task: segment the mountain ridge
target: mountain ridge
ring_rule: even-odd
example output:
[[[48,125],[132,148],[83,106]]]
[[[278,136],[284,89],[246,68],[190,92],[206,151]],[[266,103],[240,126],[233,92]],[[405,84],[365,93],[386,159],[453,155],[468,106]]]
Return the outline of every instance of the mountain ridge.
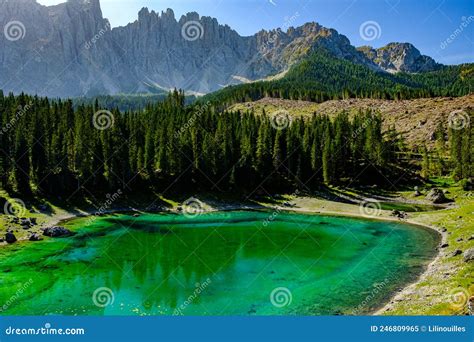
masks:
[[[383,63],[351,45],[348,38],[333,29],[324,27],[314,22],[286,29],[262,30],[251,36],[241,36],[227,25],[222,25],[214,18],[191,12],[177,19],[172,9],[159,12],[151,11],[145,7],[139,11],[137,20],[125,26],[111,28],[109,21],[103,17],[99,0],[72,0],[53,6],[43,6],[32,0],[9,1],[0,0],[0,25],[5,26],[16,20],[24,26],[24,38],[12,41],[4,35],[0,36],[0,88],[17,93],[22,91],[40,95],[70,97],[127,93],[153,93],[174,88],[180,88],[195,94],[206,94],[230,85],[257,81],[286,71],[318,49],[324,49],[336,58],[344,59],[356,64],[364,65],[377,72],[396,70],[407,72],[431,71],[442,66],[429,57],[421,55],[415,47],[399,49],[404,55],[398,59],[394,48]],[[374,50],[377,56],[380,49]],[[424,63],[421,67],[417,61]]]

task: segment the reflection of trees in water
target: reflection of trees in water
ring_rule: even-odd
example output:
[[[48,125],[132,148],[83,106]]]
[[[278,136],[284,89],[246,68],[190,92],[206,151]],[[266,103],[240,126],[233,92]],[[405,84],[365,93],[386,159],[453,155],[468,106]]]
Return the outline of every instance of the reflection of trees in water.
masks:
[[[113,285],[117,290],[130,284],[125,285],[124,273],[128,271],[128,277],[133,276],[138,284],[143,285],[140,289],[143,299],[143,306],[147,308],[161,306],[175,308],[183,302],[195,291],[196,283],[202,283],[224,268],[232,266],[235,262],[236,253],[244,241],[241,234],[232,234],[231,239],[233,243],[229,244],[223,236],[215,231],[198,229],[167,229],[154,228],[155,232],[149,234],[135,231],[121,235],[106,252],[114,260],[110,264],[112,271],[111,275]],[[127,226],[133,226],[134,230],[150,230],[149,224],[127,224],[127,222],[120,222]],[[198,297],[195,302],[199,301]]]
[[[129,227],[133,230],[120,236],[106,252],[114,258],[113,284],[118,290],[125,281],[122,273],[129,271],[141,286],[140,291],[143,295],[143,307],[148,308],[157,306],[175,308],[180,305],[196,290],[196,283],[203,284],[209,277],[213,283],[205,290],[207,294],[212,293],[212,287],[220,288],[229,287],[238,276],[233,270],[238,258],[261,260],[271,260],[285,249],[287,257],[304,258],[320,253],[314,249],[316,243],[309,238],[308,233],[300,234],[300,230],[285,229],[286,223],[275,222],[264,228],[256,222],[241,224],[236,223],[219,228],[193,227],[188,224],[184,226],[170,224],[144,222],[121,219],[119,224]],[[314,240],[318,239],[318,233],[312,232]],[[198,303],[200,299],[199,295],[192,303]],[[288,249],[290,241],[293,246]],[[248,220],[237,220],[243,223]],[[219,274],[218,280],[214,275]],[[261,270],[255,270],[257,274]]]

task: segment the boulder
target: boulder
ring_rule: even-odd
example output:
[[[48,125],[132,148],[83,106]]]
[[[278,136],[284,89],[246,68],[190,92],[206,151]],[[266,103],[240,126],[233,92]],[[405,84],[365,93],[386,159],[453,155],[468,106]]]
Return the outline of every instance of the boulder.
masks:
[[[403,219],[407,217],[407,213],[402,211],[397,210],[393,210],[391,214],[391,215],[400,219]]]
[[[10,244],[16,242],[17,240],[17,239],[13,233],[11,232],[7,232],[5,236],[5,241]]]
[[[469,248],[471,249],[466,250],[463,255],[463,260],[466,262],[470,262],[474,260],[474,248]]]
[[[440,245],[440,248],[446,248],[450,245],[448,243],[444,243]]]
[[[49,227],[44,229],[43,231],[43,235],[51,237],[59,237],[68,236],[72,235],[72,232],[69,230],[61,226],[52,226],[54,227]]]
[[[39,234],[35,233],[33,234],[29,237],[29,241],[41,241],[42,239]]]
[[[438,188],[434,188],[430,190],[426,197],[426,199],[430,201],[435,204],[440,204],[448,202],[448,200],[445,196],[444,192],[440,189]]]
[[[453,250],[452,256],[454,257],[459,255],[462,254],[462,251],[458,249],[454,251]]]
[[[28,227],[32,225],[32,224],[29,218],[20,218],[20,225],[24,226],[28,226]]]

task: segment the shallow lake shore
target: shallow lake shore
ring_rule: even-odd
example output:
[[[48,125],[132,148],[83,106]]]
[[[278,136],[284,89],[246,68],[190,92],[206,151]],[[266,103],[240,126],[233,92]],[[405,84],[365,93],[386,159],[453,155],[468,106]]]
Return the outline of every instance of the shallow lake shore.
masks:
[[[358,205],[336,202],[308,197],[291,197],[291,206],[281,204],[258,202],[246,204],[241,204],[210,201],[203,201],[203,210],[208,211],[251,210],[266,209],[274,212],[287,211],[336,216],[345,216],[386,221],[407,223],[434,230],[441,235],[441,243],[446,244],[448,240],[448,233],[445,228],[420,219],[420,215],[410,215],[403,219],[393,217],[391,211],[385,210],[380,210],[374,215],[369,216],[362,213]],[[398,312],[399,308],[414,305],[410,305],[414,294],[418,298],[428,298],[433,295],[432,286],[425,284],[433,278],[442,277],[446,270],[446,266],[442,262],[444,257],[442,250],[438,248],[437,254],[417,280],[400,289],[387,303],[381,305],[372,313],[376,315],[391,314],[412,314]],[[63,211],[47,216],[41,222],[41,227],[53,226],[74,218],[97,215],[97,211],[76,210],[72,212]],[[117,207],[101,211],[99,215],[104,215],[122,212],[141,212],[140,208],[126,207]],[[181,210],[177,206],[167,211],[177,213]],[[23,237],[18,240],[26,242],[27,238]]]

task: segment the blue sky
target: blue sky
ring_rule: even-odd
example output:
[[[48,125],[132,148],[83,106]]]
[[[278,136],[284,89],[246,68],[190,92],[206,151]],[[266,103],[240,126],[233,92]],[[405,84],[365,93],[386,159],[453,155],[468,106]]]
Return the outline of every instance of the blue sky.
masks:
[[[333,28],[348,37],[354,46],[369,45],[379,47],[391,42],[411,42],[424,54],[430,55],[438,61],[447,64],[457,64],[465,62],[474,62],[474,0],[468,0],[101,0],[102,9],[105,17],[109,19],[113,27],[125,25],[137,19],[137,13],[143,7],[147,7],[151,10],[160,11],[171,7],[175,12],[177,18],[186,12],[195,11],[202,15],[216,17],[220,23],[227,24],[243,35],[251,35],[263,28],[268,29],[279,27],[298,26],[306,22],[315,21],[327,27]],[[364,40],[360,32],[361,25],[367,22],[376,29],[377,34],[368,40]],[[44,5],[65,2],[60,0],[37,0]]]

